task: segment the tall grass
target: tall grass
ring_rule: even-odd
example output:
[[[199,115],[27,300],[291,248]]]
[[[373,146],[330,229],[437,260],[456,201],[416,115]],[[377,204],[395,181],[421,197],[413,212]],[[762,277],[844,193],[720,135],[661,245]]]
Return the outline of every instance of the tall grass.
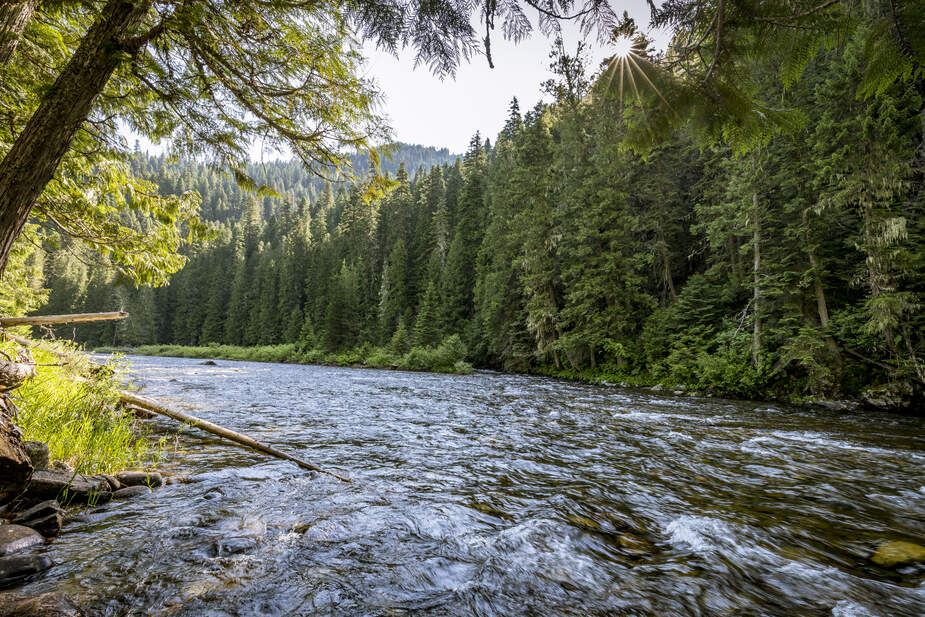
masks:
[[[12,398],[18,409],[17,425],[22,429],[25,439],[45,442],[49,447],[52,459],[64,461],[80,473],[104,473],[153,463],[159,455],[161,444],[153,443],[136,433],[133,416],[119,405],[114,365],[96,369],[83,354],[57,343],[60,351],[67,351],[73,359],[66,364],[58,356],[39,348],[33,348],[32,353],[37,366],[37,374],[12,393]],[[3,343],[0,347],[12,356],[13,344]],[[92,375],[84,381],[75,380],[80,375]]]

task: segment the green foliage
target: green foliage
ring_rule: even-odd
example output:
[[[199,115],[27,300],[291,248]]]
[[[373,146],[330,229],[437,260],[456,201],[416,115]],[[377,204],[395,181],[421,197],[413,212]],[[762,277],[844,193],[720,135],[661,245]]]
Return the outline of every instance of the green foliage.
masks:
[[[150,342],[195,345],[214,341],[232,346],[174,353],[240,358],[462,372],[472,365],[640,385],[667,384],[744,397],[853,397],[869,386],[888,381],[922,382],[925,214],[921,191],[922,82],[900,80],[864,99],[856,89],[864,74],[866,30],[858,26],[850,38],[812,52],[790,69],[803,77],[784,83],[777,64],[742,59],[753,89],[806,117],[803,127],[762,137],[741,153],[719,115],[714,128],[729,140],[704,147],[695,125],[670,135],[641,156],[628,147],[648,110],[627,106],[613,91],[588,86],[582,62],[559,47],[553,57],[557,75],[548,89],[558,97],[522,115],[516,101],[494,145],[476,135],[463,160],[415,171],[399,164],[391,194],[365,202],[359,192],[310,179],[287,163],[268,164],[263,179],[280,187],[279,197],[248,197],[199,166],[142,158],[135,164],[165,192],[195,189],[205,195],[204,210],[221,225],[215,241],[189,255],[189,265],[164,289],[111,291],[111,278],[62,258],[45,264],[51,305],[78,310],[101,310],[121,301],[133,315],[131,327],[79,326],[78,336],[90,345]],[[260,356],[243,345],[277,350]]]

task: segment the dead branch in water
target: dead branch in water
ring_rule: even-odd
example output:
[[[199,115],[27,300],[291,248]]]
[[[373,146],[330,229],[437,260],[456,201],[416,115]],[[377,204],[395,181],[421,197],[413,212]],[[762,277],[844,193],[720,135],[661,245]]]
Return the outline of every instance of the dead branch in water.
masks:
[[[352,482],[352,480],[337,473],[325,470],[313,464],[261,443],[248,436],[196,417],[167,407],[153,401],[125,391],[120,391],[120,397],[122,401],[193,426],[269,455],[293,462],[306,469],[330,475],[344,482]]]

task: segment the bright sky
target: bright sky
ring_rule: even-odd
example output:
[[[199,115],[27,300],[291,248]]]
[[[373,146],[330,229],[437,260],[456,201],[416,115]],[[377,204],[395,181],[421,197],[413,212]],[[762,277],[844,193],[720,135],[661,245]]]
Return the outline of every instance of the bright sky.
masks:
[[[367,77],[374,78],[386,97],[382,110],[390,120],[396,141],[447,148],[454,153],[463,153],[476,130],[493,141],[505,122],[509,103],[516,96],[524,113],[545,97],[539,86],[550,77],[548,56],[553,42],[537,31],[528,39],[516,45],[503,39],[501,33],[496,31],[492,40],[492,53],[495,69],[490,69],[484,56],[474,57],[460,67],[455,78],[442,81],[431,74],[426,66],[414,67],[414,51],[406,50],[397,58],[369,47],[365,48],[368,56]],[[625,10],[641,25],[649,24],[649,9],[645,0],[616,0],[611,4],[620,13]],[[587,41],[591,54],[590,72],[595,72],[601,60],[614,53],[600,45],[593,34]],[[575,24],[570,23],[562,28],[566,51],[573,53],[581,37]],[[658,47],[664,48],[667,39],[665,33],[649,32]]]

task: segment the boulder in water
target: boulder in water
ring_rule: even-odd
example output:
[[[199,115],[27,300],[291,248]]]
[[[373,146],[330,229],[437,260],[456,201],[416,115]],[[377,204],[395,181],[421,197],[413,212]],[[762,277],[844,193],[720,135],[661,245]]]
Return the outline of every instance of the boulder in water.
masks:
[[[85,613],[64,594],[57,591],[34,596],[10,593],[0,593],[0,617],[84,617]]]
[[[28,578],[51,568],[54,564],[51,559],[43,555],[14,555],[10,556],[0,557],[0,587],[6,587],[17,584]]]
[[[54,499],[64,503],[94,503],[108,500],[110,493],[109,483],[104,478],[97,476],[88,476],[65,471],[49,470],[35,471],[26,489],[24,497],[26,502],[36,502]]]
[[[135,486],[129,486],[119,489],[112,493],[112,499],[115,500],[128,499],[151,493],[151,489],[149,487],[142,485],[137,485]]]
[[[217,366],[216,362],[212,360],[206,360],[204,361],[199,363],[200,365],[205,366]]]
[[[879,565],[890,568],[914,564],[915,563],[925,563],[925,547],[911,542],[903,541],[888,541],[879,545],[871,558],[873,562]]]
[[[0,525],[0,556],[17,552],[43,542],[44,540],[41,535],[34,530],[28,527],[16,524]]]
[[[116,474],[116,479],[125,487],[139,486],[161,487],[164,483],[163,476],[157,472],[133,471],[123,471]]]
[[[12,523],[16,525],[20,525],[31,528],[46,538],[53,538],[59,536],[64,518],[64,511],[56,500],[46,500],[18,514],[13,518]]]

